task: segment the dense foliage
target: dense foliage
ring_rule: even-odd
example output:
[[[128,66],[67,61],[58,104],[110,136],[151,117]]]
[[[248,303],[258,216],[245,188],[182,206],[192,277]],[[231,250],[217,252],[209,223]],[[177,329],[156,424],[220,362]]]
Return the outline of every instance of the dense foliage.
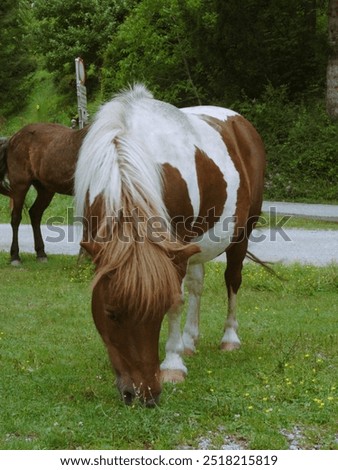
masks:
[[[107,75],[103,80],[103,86],[110,91],[123,84],[141,79],[147,82],[161,97],[179,105],[195,104],[199,102],[229,103],[238,98],[243,90],[251,98],[260,96],[268,82],[275,87],[287,84],[290,96],[302,94],[312,88],[323,88],[325,78],[326,56],[326,27],[322,24],[323,12],[319,5],[317,11],[309,7],[314,3],[302,0],[280,0],[276,2],[267,2],[263,0],[248,0],[241,2],[234,0],[190,0],[183,2],[176,0],[142,0],[133,10],[118,30],[108,48],[104,68]]]
[[[142,0],[37,0],[32,3],[28,0],[4,0],[1,13],[2,60],[16,52],[16,56],[11,58],[12,68],[23,51],[26,60],[34,56],[40,58],[42,67],[52,73],[60,91],[64,93],[74,89],[74,59],[81,55],[87,66],[89,90],[101,89],[103,99],[129,82],[144,81],[162,98],[178,105],[201,102],[230,103],[239,98],[243,91],[251,98],[260,97],[269,82],[273,87],[286,86],[291,99],[316,91],[323,92],[328,53],[327,40],[327,0],[277,0],[273,3],[262,0],[246,0],[242,3],[235,0]],[[17,67],[19,72],[18,77],[24,82],[21,67]],[[0,80],[2,86],[6,79],[5,75]]]
[[[7,115],[12,113],[19,109],[29,90],[31,74],[35,69],[35,62],[31,55],[27,52],[27,41],[24,25],[24,11],[19,8],[19,0],[1,0],[0,7],[0,123],[2,115]]]
[[[242,101],[234,104],[234,107],[247,117],[256,127],[263,138],[267,150],[268,160],[265,196],[277,200],[285,200],[290,199],[299,201],[320,202],[337,201],[338,195],[337,179],[338,173],[338,163],[337,152],[338,132],[337,125],[330,120],[321,101],[315,100],[307,104],[289,101],[285,87],[275,89],[268,85],[260,99]]]
[[[54,106],[50,120],[56,120],[61,114],[71,116],[66,103],[76,111],[74,59],[79,55],[84,59],[87,71],[87,85],[89,101],[97,103],[109,99],[115,92],[133,82],[140,81],[148,85],[156,97],[180,106],[208,103],[235,108],[251,119],[263,136],[269,157],[267,193],[269,197],[332,200],[337,199],[336,181],[338,172],[336,155],[337,127],[326,116],[324,102],[328,54],[327,0],[277,0],[273,2],[262,0],[184,0],[34,0],[3,0],[0,9],[0,116],[5,117],[20,112],[27,96],[35,99],[43,85],[40,78],[49,76],[55,82],[52,88],[62,99],[62,114]],[[37,105],[36,119],[46,118],[46,111],[52,107],[47,103]],[[32,70],[37,69],[32,82]]]
[[[83,58],[87,65],[87,85],[90,89],[95,88],[101,73],[102,63],[102,55],[107,45],[112,39],[117,27],[123,20],[125,15],[129,10],[132,1],[124,0],[55,0],[47,2],[43,0],[35,0],[32,10],[36,22],[34,32],[32,32],[36,52],[44,57],[46,68],[53,73],[61,91],[66,92],[74,89],[74,59],[79,56]]]

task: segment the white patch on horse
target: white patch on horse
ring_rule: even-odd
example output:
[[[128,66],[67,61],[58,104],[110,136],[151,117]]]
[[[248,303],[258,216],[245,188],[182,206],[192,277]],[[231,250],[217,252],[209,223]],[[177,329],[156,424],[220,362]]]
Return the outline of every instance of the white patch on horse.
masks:
[[[225,121],[230,117],[239,116],[237,115],[239,114],[232,110],[216,106],[194,106],[196,107],[191,107],[181,108],[181,111],[188,114],[202,115],[209,116]]]
[[[165,163],[168,163],[179,170],[182,177],[187,183],[190,200],[196,218],[198,215],[200,204],[200,197],[195,164],[195,149],[200,140],[204,136],[199,136],[199,130],[193,126],[190,119],[178,109],[172,105],[155,100],[147,100],[149,101],[135,102],[134,107],[134,112],[130,119],[131,127],[128,134],[133,140],[142,144],[144,152],[152,162],[156,163],[160,166]]]
[[[196,148],[198,148],[211,158],[221,171],[227,184],[227,199],[220,220],[212,229],[196,240],[202,252],[191,257],[191,263],[198,263],[213,259],[226,249],[230,242],[234,232],[235,223],[232,219],[236,211],[237,193],[240,181],[239,175],[228,152],[225,144],[220,134],[201,118],[208,111],[221,118],[237,115],[232,111],[215,107],[193,107],[194,112],[190,113],[189,108],[185,108],[183,112],[172,105],[155,100],[148,100],[134,103],[134,113],[131,119],[132,127],[131,134],[133,141],[142,142],[144,153],[155,162],[161,164],[167,163],[178,169],[187,186],[194,214],[194,220],[198,218],[200,207],[200,198],[195,158]]]

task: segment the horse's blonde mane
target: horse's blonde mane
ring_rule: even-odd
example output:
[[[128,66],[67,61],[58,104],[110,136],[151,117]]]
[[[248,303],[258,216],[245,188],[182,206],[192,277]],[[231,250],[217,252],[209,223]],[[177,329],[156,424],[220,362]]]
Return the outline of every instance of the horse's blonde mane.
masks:
[[[114,303],[126,312],[130,312],[139,319],[143,319],[152,314],[163,314],[173,305],[181,302],[181,280],[179,276],[177,267],[174,262],[175,255],[185,249],[184,245],[173,238],[170,232],[153,229],[151,235],[147,217],[149,213],[145,213],[138,209],[136,218],[133,213],[134,207],[129,205],[129,201],[126,201],[118,217],[109,228],[101,227],[105,233],[109,233],[109,241],[103,244],[98,256],[96,275],[94,281],[94,285],[104,276],[110,275],[114,292]]]
[[[75,174],[75,190],[76,212],[78,216],[83,216],[87,195],[91,204],[98,195],[103,195],[106,202],[106,215],[116,214],[121,207],[122,190],[129,193],[137,206],[142,206],[145,211],[151,200],[153,208],[158,215],[168,218],[162,198],[162,179],[161,168],[152,161],[142,148],[142,143],[133,138],[132,130],[133,124],[132,120],[134,115],[138,113],[138,107],[141,103],[144,107],[152,99],[152,95],[143,85],[137,84],[131,89],[118,94],[113,100],[103,105],[97,114],[90,128],[81,148]]]

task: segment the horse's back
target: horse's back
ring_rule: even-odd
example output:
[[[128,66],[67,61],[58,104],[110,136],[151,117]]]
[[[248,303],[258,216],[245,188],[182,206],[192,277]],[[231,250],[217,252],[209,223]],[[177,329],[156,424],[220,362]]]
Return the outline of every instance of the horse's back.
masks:
[[[248,173],[252,176],[258,177],[264,172],[265,166],[265,149],[261,138],[257,131],[251,123],[241,115],[234,111],[229,109],[216,106],[195,106],[197,107],[182,108],[183,113],[196,115],[205,120],[217,130],[222,136],[223,141],[226,145],[228,150],[238,154],[243,161],[243,164],[248,167]],[[260,181],[252,181],[252,185],[260,185],[264,183],[260,177]]]
[[[25,126],[13,135],[10,139],[8,145],[8,161],[9,177],[13,186],[17,183],[38,181],[45,187],[51,191],[66,194],[71,194],[73,190],[73,179],[78,152],[82,143],[82,139],[75,138],[77,131],[56,123],[33,123]]]
[[[8,147],[9,159],[13,159],[18,164],[20,160],[31,159],[40,161],[47,156],[51,146],[55,145],[55,142],[61,138],[63,139],[68,138],[69,133],[71,130],[65,126],[53,123],[34,123],[26,125],[14,134],[9,140]]]
[[[144,143],[146,147],[145,155],[150,155],[158,164],[162,165],[164,177],[164,197],[168,211],[177,231],[187,241],[197,241],[202,251],[194,257],[194,261],[205,261],[213,258],[230,245],[238,231],[247,226],[248,219],[259,217],[261,209],[265,164],[265,150],[259,134],[249,121],[234,111],[214,106],[199,106],[180,110],[164,103],[155,101],[147,109],[143,106],[139,116],[135,116],[135,122],[143,121],[131,129],[138,141],[147,136]],[[182,225],[182,214],[185,220]]]

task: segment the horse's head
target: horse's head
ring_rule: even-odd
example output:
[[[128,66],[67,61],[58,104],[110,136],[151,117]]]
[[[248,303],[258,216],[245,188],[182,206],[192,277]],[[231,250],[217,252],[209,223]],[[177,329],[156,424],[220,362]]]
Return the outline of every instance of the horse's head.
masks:
[[[115,274],[111,273],[103,276],[99,279],[94,287],[92,295],[92,312],[96,326],[107,348],[109,356],[117,377],[117,386],[125,403],[130,404],[134,397],[138,397],[149,406],[156,404],[161,391],[159,368],[158,343],[159,334],[164,312],[148,315],[146,319],[140,318],[135,319],[135,315],[124,305],[120,303],[115,287]]]
[[[188,257],[199,251],[198,247],[194,245],[185,246],[170,257],[160,249],[155,248],[156,252],[147,257],[147,247],[141,245],[135,249],[139,252],[128,256],[124,253],[124,262],[112,269],[105,269],[107,255],[106,250],[99,250],[96,243],[82,243],[83,247],[94,257],[97,272],[92,295],[92,312],[96,326],[107,348],[109,356],[117,377],[117,386],[125,403],[130,404],[134,398],[139,398],[140,402],[148,406],[155,406],[158,402],[161,391],[159,350],[159,338],[161,326],[165,313],[171,308],[182,302],[181,285],[182,278],[185,274]],[[108,257],[113,256],[115,251],[111,251]]]

